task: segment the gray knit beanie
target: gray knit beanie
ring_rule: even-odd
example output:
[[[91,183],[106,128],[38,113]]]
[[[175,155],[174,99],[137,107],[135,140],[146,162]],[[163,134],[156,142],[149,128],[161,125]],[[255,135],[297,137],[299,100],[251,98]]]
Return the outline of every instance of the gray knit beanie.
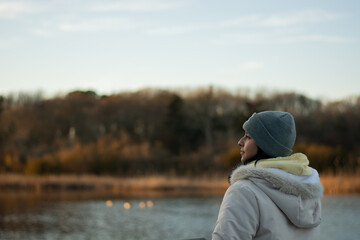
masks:
[[[289,156],[292,152],[292,148],[295,142],[296,136],[296,131],[294,119],[292,115],[288,112],[272,111],[263,111],[265,112],[255,113],[243,124],[243,129],[248,132],[255,141],[258,147],[262,149],[265,153],[271,157],[282,157]]]

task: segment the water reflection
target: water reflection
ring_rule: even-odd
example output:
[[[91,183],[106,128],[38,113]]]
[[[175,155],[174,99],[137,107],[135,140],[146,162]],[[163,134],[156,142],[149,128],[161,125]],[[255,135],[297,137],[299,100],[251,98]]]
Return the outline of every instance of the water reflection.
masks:
[[[111,200],[107,200],[106,203],[106,204],[108,207],[112,207],[113,206],[113,202]]]
[[[128,202],[126,202],[122,205],[125,207],[123,208],[127,210],[131,208],[131,204]]]
[[[148,201],[147,202],[147,206],[149,207],[153,207],[154,203],[150,200]]]
[[[143,209],[143,208],[147,207],[146,206],[145,202],[141,201],[139,204],[139,207]]]
[[[215,224],[219,207],[220,197],[202,198],[167,198],[145,199],[112,199],[55,201],[55,200],[18,197],[0,195],[0,239],[7,239],[128,239],[181,239],[201,237],[211,238],[211,233]],[[321,239],[356,239],[360,233],[358,226],[360,226],[360,196],[324,197],[323,202],[323,218]]]

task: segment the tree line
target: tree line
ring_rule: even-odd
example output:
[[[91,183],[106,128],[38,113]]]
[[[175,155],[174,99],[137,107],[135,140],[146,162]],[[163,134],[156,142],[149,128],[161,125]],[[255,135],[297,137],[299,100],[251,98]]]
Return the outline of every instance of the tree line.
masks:
[[[243,134],[242,124],[255,112],[270,110],[288,111],[294,115],[296,121],[297,137],[294,152],[303,152],[309,156],[310,164],[321,172],[347,172],[358,173],[360,161],[360,96],[332,102],[325,102],[292,92],[272,93],[260,92],[251,97],[245,93],[234,93],[218,88],[210,87],[186,91],[147,89],[134,92],[125,92],[109,95],[99,95],[93,91],[74,91],[62,96],[44,98],[38,93],[33,94],[25,93],[0,97],[0,173],[51,174],[89,174],[127,176],[141,174],[169,174],[192,175],[222,173],[230,170],[240,162],[240,155],[237,141]]]

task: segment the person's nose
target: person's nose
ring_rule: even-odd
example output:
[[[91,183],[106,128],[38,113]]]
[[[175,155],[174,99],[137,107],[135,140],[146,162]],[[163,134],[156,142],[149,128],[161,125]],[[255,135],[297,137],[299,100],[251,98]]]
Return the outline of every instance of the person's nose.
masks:
[[[243,136],[238,142],[239,147],[240,146],[243,146],[243,138],[244,140]]]

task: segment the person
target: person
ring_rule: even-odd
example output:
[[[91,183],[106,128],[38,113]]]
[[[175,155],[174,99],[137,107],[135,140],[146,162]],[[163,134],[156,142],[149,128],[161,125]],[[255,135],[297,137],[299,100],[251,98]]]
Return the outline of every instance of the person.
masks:
[[[294,118],[290,113],[277,111],[263,111],[265,112],[254,113],[243,125],[246,134],[237,142],[241,149],[241,160],[242,164],[233,171],[230,177],[230,186],[223,197],[214,231],[212,235],[212,240],[225,239],[256,239],[260,240],[267,239],[291,240],[302,239],[319,239],[321,216],[321,200],[323,189],[317,171],[309,166],[309,161],[304,153],[295,153],[291,155],[296,137],[296,132]]]

